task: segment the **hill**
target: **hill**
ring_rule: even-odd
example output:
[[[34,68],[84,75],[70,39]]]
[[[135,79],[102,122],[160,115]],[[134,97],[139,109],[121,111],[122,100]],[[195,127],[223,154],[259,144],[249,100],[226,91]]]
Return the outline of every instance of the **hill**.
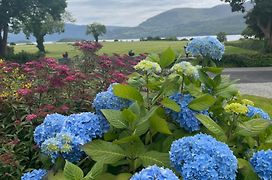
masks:
[[[221,5],[210,8],[202,8],[197,9],[191,8],[178,8],[167,11],[150,18],[135,27],[129,27],[107,26],[107,34],[102,39],[129,39],[145,37],[150,36],[160,36],[164,37],[171,36],[185,36],[208,35],[213,35],[221,31],[227,32],[225,33],[230,34],[240,34],[245,27],[244,18],[243,19],[244,14],[235,12],[236,13],[231,12],[230,6],[226,4],[227,5]],[[46,41],[57,41],[61,39],[91,39],[92,37],[85,35],[86,25],[65,24],[65,32],[61,34],[55,34],[46,36]],[[25,35],[21,33],[16,35],[11,34],[9,38],[9,42],[15,42],[25,40]],[[33,37],[29,40],[34,41],[36,40]],[[247,8],[250,8],[250,4],[247,4]]]

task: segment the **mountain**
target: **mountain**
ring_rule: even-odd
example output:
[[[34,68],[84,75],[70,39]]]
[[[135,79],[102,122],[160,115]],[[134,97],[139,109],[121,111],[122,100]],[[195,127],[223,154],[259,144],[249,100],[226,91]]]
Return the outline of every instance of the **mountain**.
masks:
[[[230,6],[226,4],[227,5],[221,5],[210,8],[202,8],[197,9],[191,8],[178,8],[167,11],[150,18],[135,27],[129,27],[107,26],[107,34],[101,38],[106,39],[133,39],[150,36],[159,36],[163,37],[174,36],[186,36],[209,35],[213,35],[218,33],[222,31],[228,34],[240,34],[246,26],[243,19],[244,14],[236,12],[235,13],[231,12]],[[55,34],[46,36],[46,41],[57,41],[61,39],[91,39],[92,37],[85,35],[86,25],[65,24],[65,32],[61,34]],[[10,34],[9,38],[9,42],[14,42],[26,40],[23,32],[16,35]],[[247,9],[251,8],[251,6],[248,2],[246,5]],[[36,41],[32,36],[29,40]]]

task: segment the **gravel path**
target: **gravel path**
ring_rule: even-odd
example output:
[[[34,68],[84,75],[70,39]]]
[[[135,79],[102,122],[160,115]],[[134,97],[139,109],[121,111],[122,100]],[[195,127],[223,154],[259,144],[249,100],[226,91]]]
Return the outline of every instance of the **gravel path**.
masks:
[[[245,83],[237,84],[236,86],[240,89],[241,93],[241,94],[245,94],[259,96],[270,98],[272,98],[272,82],[268,83]]]
[[[224,73],[222,74],[230,76],[231,79],[236,80],[238,79],[237,87],[239,88],[242,94],[254,95],[259,96],[270,98],[272,98],[272,67],[256,67],[252,68],[228,68],[224,69]]]

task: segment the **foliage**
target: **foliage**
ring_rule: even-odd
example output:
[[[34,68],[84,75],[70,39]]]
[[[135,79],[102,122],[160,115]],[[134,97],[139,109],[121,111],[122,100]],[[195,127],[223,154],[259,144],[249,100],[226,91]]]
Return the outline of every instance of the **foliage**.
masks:
[[[42,119],[48,114],[58,113],[65,114],[72,114],[80,112],[86,112],[91,111],[90,101],[92,101],[98,91],[105,90],[108,85],[114,82],[122,82],[127,78],[126,75],[130,73],[133,68],[133,64],[135,64],[143,57],[132,57],[116,55],[112,57],[105,55],[101,56],[96,56],[96,62],[99,63],[99,69],[94,69],[84,73],[78,68],[60,64],[55,59],[49,58],[42,58],[38,60],[28,62],[23,64],[19,64],[1,60],[0,67],[1,67],[0,74],[1,78],[0,85],[0,100],[1,104],[0,111],[0,117],[2,125],[0,128],[1,144],[7,144],[0,148],[0,155],[3,162],[3,167],[0,171],[1,176],[6,177],[17,177],[26,169],[33,167],[41,167],[41,161],[39,158],[40,154],[37,150],[38,146],[34,145],[30,145],[33,141],[33,129],[40,124]],[[73,147],[78,147],[78,144],[72,144]],[[107,127],[107,123],[103,120],[105,127]],[[44,153],[46,150],[48,146],[44,146]],[[50,138],[56,138],[55,135]]]
[[[26,18],[23,23],[22,27],[23,31],[29,39],[30,35],[32,35],[36,38],[37,46],[40,52],[41,52],[45,53],[45,49],[43,44],[44,42],[44,38],[47,34],[51,34],[64,31],[64,24],[62,16],[64,14],[66,6],[67,6],[66,0],[55,0],[54,3],[46,3],[42,1],[38,1],[37,4],[29,9],[32,13],[28,16]]]
[[[241,55],[235,54],[229,54],[224,55],[221,61],[217,62],[214,62],[218,65],[216,66],[225,67],[268,67],[272,66],[272,58],[271,54],[251,54],[253,55],[247,54],[239,54]]]
[[[238,41],[226,42],[225,45],[228,46],[239,47],[245,49],[253,50],[257,51],[262,52],[262,49],[263,51],[265,45],[263,40],[251,39],[243,39]],[[232,54],[231,52],[230,54]]]
[[[64,167],[64,160],[56,161],[56,165],[50,164],[47,169],[53,168],[55,172],[61,173],[69,179],[99,179],[99,176],[109,179],[124,176],[128,179],[133,173],[146,169],[132,177],[137,178],[142,173],[152,176],[149,172],[150,166],[154,173],[165,172],[160,167],[171,168],[172,164],[180,174],[183,179],[194,177],[201,179],[200,177],[230,179],[241,179],[250,177],[256,180],[256,175],[249,162],[253,153],[262,149],[267,150],[271,144],[271,128],[272,124],[270,120],[261,119],[258,115],[251,117],[248,113],[253,103],[240,97],[232,82],[221,74],[223,69],[214,67],[200,67],[177,61],[175,52],[170,48],[159,54],[152,54],[135,66],[136,71],[129,76],[125,84],[112,84],[106,92],[98,94],[94,102],[95,110],[106,118],[110,126],[106,133],[98,140],[84,141],[82,149],[88,156],[76,165],[66,161]],[[169,113],[170,111],[183,118],[193,119],[198,122],[197,133],[201,132],[206,134],[196,135],[190,131],[185,131]],[[184,164],[174,157],[194,158],[194,161],[186,160]],[[182,65],[186,65],[191,71],[187,72]],[[68,127],[74,127],[78,123],[70,123]],[[85,118],[79,117],[76,122],[80,122]],[[79,132],[78,136],[81,137],[80,128],[75,128]],[[59,129],[57,125],[48,127]],[[203,169],[195,171],[195,166]],[[184,148],[178,148],[184,143]],[[70,158],[62,156],[66,160]]]
[[[30,13],[29,8],[30,7],[34,5],[33,0],[12,0],[10,1],[1,1],[0,8],[0,16],[2,17],[0,21],[0,56],[2,57],[6,55],[7,41],[8,37],[8,33],[10,30],[15,32],[18,31],[18,27],[20,23],[20,20],[23,20],[26,14]]]
[[[272,18],[271,20],[272,14],[271,10],[272,8],[272,4],[270,0],[254,0],[250,2],[254,3],[254,5],[253,9],[247,13],[246,18],[246,22],[249,26],[250,29],[254,31],[257,36],[262,37],[263,34],[264,36],[267,41],[267,43],[268,51],[271,52],[272,48],[272,39],[271,35],[272,29]],[[231,6],[233,11],[240,11],[244,12],[245,10],[244,3],[246,2],[242,0],[224,0],[225,2],[229,2]]]
[[[165,172],[161,167],[169,168],[174,167],[179,172],[180,178],[208,176],[206,178],[219,177],[226,179],[244,179],[251,178],[255,180],[257,176],[249,162],[254,152],[270,149],[271,145],[271,120],[263,119],[257,114],[251,118],[251,107],[258,108],[251,102],[240,97],[231,80],[221,74],[223,69],[215,67],[195,66],[190,63],[181,61],[170,47],[159,54],[151,54],[143,59],[142,57],[98,56],[93,48],[87,49],[80,58],[74,59],[71,64],[72,68],[57,63],[52,59],[30,62],[23,65],[13,64],[9,66],[3,60],[1,75],[8,79],[16,80],[14,87],[4,85],[0,87],[10,88],[9,92],[16,93],[5,97],[2,101],[5,106],[3,117],[3,133],[0,134],[6,146],[0,149],[3,167],[0,171],[9,172],[2,177],[18,177],[21,172],[15,171],[18,167],[24,171],[29,168],[39,168],[44,167],[48,172],[47,177],[54,180],[56,176],[71,179],[113,179],[119,177],[129,178],[135,173],[147,168],[147,174],[151,175],[148,167],[157,167],[150,169]],[[108,80],[113,70],[132,74],[117,84]],[[179,162],[179,158],[173,161],[173,153],[178,157],[194,157],[195,163],[184,167]],[[41,110],[41,105],[50,104],[63,106],[69,103],[65,108],[46,108],[51,110]],[[180,127],[180,122],[185,122],[191,127],[192,120],[197,123],[197,128],[186,130],[185,126]],[[172,148],[175,144],[184,143],[191,151],[180,151],[184,148]],[[23,110],[14,109],[16,103],[20,103]],[[48,115],[43,122],[40,121],[44,116],[58,112],[58,115]],[[18,67],[19,78],[12,72]],[[21,119],[19,127],[13,122],[17,119]],[[89,61],[86,68],[81,66],[85,60]],[[92,113],[91,101],[97,114]],[[200,171],[195,171],[194,167],[205,168]],[[40,160],[37,148],[41,148]],[[41,85],[49,85],[48,90]],[[36,108],[40,109],[41,113],[36,113]],[[81,98],[74,100],[74,95]],[[21,77],[19,72],[23,73],[25,77]],[[10,143],[10,139],[18,141]],[[176,167],[183,168],[182,172]],[[81,114],[76,112],[89,112]],[[34,137],[32,133],[35,127]],[[17,94],[20,99],[16,100]],[[31,86],[27,84],[30,80]],[[73,162],[78,164],[73,164],[67,161]]]
[[[86,33],[87,35],[92,34],[96,42],[98,42],[98,37],[106,33],[106,26],[99,23],[94,23],[89,25],[88,24]]]
[[[217,39],[221,42],[223,42],[227,41],[227,34],[224,32],[219,32],[217,35]]]
[[[31,53],[24,51],[22,51],[15,54],[13,53],[8,53],[8,55],[4,58],[7,60],[21,64],[23,64],[29,61],[36,60],[36,59],[40,59],[45,54],[39,53]]]

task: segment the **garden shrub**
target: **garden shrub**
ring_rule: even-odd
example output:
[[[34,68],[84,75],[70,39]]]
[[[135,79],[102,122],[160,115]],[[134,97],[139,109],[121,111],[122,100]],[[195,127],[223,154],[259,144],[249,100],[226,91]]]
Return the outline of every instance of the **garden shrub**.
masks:
[[[8,54],[5,58],[5,59],[16,63],[23,64],[30,61],[38,59],[44,56],[43,54],[36,52],[38,53],[31,53],[24,51],[23,51],[16,53],[12,52],[8,53]]]
[[[122,84],[118,83],[111,84],[107,91],[98,94],[93,103],[97,115],[92,113],[92,117],[97,116],[107,120],[100,124],[108,124],[101,138],[101,126],[97,126],[87,134],[90,129],[89,125],[83,126],[83,124],[88,123],[91,118],[77,114],[73,114],[68,117],[58,115],[52,119],[50,114],[36,130],[35,136],[42,137],[47,132],[53,132],[52,128],[60,131],[68,129],[68,133],[86,141],[80,141],[82,156],[82,160],[74,164],[68,161],[74,152],[71,143],[75,142],[63,135],[59,136],[58,132],[49,136],[44,136],[45,150],[50,150],[51,161],[47,162],[45,177],[52,180],[62,177],[68,179],[114,179],[120,177],[135,179],[176,179],[180,178],[186,179],[250,179],[255,180],[260,179],[271,179],[272,175],[269,163],[271,156],[271,144],[272,124],[270,118],[262,119],[265,113],[259,109],[253,109],[254,103],[239,96],[238,91],[229,79],[221,74],[223,69],[215,67],[201,66],[194,66],[187,62],[176,62],[176,56],[174,51],[169,48],[159,55],[152,54],[134,67],[136,71],[131,74],[126,82]],[[53,126],[54,122],[61,122],[70,117],[78,117],[67,126],[63,125],[60,129],[59,125]],[[196,52],[203,48],[207,52],[221,51],[221,44],[217,48],[198,46]],[[197,121],[197,128],[190,129],[190,124]],[[84,138],[86,134],[100,139]],[[209,58],[204,54],[200,54],[199,58]],[[36,172],[32,170],[29,175],[35,176]],[[260,164],[255,159],[260,159],[264,163]],[[187,122],[186,126],[178,122]],[[51,156],[53,151],[58,156]],[[43,132],[38,129],[44,127]],[[95,132],[100,132],[98,136]]]
[[[242,39],[242,40],[230,42],[225,42],[225,45],[228,46],[232,46],[245,49],[253,50],[262,52],[265,48],[265,44],[264,40],[250,39]]]
[[[222,61],[216,61],[217,66],[222,67],[268,67],[272,66],[272,55],[270,54],[251,54],[253,55],[247,54],[225,54],[221,60]]]

